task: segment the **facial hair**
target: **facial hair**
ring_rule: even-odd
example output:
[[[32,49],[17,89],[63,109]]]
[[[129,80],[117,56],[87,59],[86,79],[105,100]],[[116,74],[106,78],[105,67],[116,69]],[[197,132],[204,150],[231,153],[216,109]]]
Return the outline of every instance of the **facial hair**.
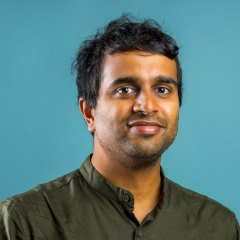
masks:
[[[100,131],[96,131],[96,136],[100,145],[112,161],[116,161],[120,164],[127,168],[134,170],[138,170],[145,169],[153,167],[164,152],[172,143],[177,135],[178,127],[178,116],[172,124],[171,126],[165,118],[161,118],[153,114],[151,115],[146,115],[139,112],[129,117],[124,118],[121,122],[120,126],[116,126],[116,120],[111,118],[106,121],[106,116],[98,112],[97,117],[98,121],[100,121],[102,127]],[[161,127],[163,132],[160,138],[156,142],[150,139],[154,136],[149,135],[143,136],[138,136],[132,139],[129,135],[129,123],[133,121],[151,121],[159,123]]]

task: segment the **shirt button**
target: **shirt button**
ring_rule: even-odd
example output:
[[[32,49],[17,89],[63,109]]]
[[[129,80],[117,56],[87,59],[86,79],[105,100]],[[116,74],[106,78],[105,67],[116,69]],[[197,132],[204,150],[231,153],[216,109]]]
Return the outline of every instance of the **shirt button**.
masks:
[[[143,234],[141,230],[139,230],[137,234],[138,234],[138,235],[140,238]]]
[[[129,200],[129,196],[125,194],[122,196],[122,200],[125,202],[128,202]]]

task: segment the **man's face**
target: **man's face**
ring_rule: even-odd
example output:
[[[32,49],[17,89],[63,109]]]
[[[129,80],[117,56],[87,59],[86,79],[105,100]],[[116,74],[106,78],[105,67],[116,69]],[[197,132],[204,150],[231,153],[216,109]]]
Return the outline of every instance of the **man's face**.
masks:
[[[110,55],[105,55],[102,68],[102,79],[96,108],[92,110],[94,121],[91,131],[94,132],[94,147],[101,151],[103,150],[109,157],[131,168],[144,168],[154,163],[171,144],[175,138],[178,127],[179,105],[177,83],[176,62],[162,55],[143,52],[128,52],[124,53],[117,53]]]

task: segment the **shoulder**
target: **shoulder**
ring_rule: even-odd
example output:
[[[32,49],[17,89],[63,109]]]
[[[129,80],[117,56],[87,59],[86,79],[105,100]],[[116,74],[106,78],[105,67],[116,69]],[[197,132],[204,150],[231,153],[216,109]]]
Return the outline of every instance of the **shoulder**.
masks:
[[[189,219],[197,224],[199,224],[204,228],[211,228],[212,231],[223,228],[229,231],[235,232],[238,227],[238,223],[235,214],[230,210],[226,207],[218,202],[206,196],[193,191],[183,187],[176,183],[166,178],[165,180],[166,190],[166,194],[170,196],[165,199],[172,202],[176,211],[184,218]]]
[[[52,197],[50,196],[56,196],[56,199],[60,193],[61,194],[62,191],[70,192],[71,191],[70,187],[74,188],[74,185],[79,186],[79,178],[81,175],[79,170],[74,170],[76,171],[71,172],[56,179],[43,184],[40,184],[34,188],[28,191],[3,200],[0,204],[0,214],[7,213],[20,212],[22,211],[22,207],[25,206],[29,209],[34,208],[40,203],[43,202],[47,202],[47,199]]]
[[[166,178],[166,182],[168,189],[171,193],[185,202],[189,205],[199,205],[204,204],[210,207],[217,208],[221,209],[223,211],[232,213],[230,210],[223,205],[216,201],[202,194],[196,192],[189,189],[185,188],[169,179]]]
[[[40,231],[37,233],[40,237],[44,232],[46,230],[43,230],[44,226],[50,227],[54,224],[52,220],[52,211],[58,212],[58,204],[60,199],[71,199],[74,191],[80,190],[79,183],[82,179],[79,169],[74,171],[47,183],[41,184],[34,188],[28,191],[3,200],[0,204],[0,239],[32,239],[28,236],[31,236],[33,230],[36,231]]]

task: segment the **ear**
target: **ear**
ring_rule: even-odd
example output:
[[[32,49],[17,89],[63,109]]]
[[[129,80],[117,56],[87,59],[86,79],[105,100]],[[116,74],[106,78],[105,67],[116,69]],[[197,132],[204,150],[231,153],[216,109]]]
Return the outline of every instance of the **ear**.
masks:
[[[81,98],[79,100],[79,108],[87,124],[88,128],[88,129],[90,132],[94,132],[95,131],[94,116],[94,110],[93,108],[89,108],[87,105],[85,100]]]

